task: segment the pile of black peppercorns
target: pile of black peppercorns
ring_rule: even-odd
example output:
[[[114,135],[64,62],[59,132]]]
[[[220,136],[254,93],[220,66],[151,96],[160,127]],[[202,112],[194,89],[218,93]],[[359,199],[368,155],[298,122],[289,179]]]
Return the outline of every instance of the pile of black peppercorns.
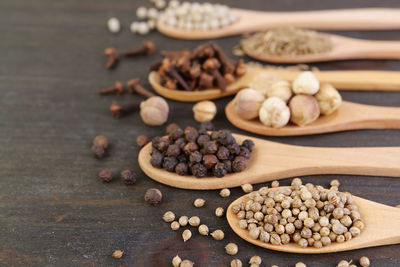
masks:
[[[184,130],[176,124],[171,124],[167,126],[167,136],[163,137],[158,136],[152,139],[151,163],[153,167],[162,168],[170,172],[175,172],[180,175],[193,175],[199,178],[213,175],[217,177],[223,177],[228,173],[239,172],[243,171],[246,167],[249,158],[254,146],[254,141],[247,139],[239,146],[229,130],[223,130],[213,131],[213,125],[209,122],[207,123],[202,123],[199,130],[188,125]]]

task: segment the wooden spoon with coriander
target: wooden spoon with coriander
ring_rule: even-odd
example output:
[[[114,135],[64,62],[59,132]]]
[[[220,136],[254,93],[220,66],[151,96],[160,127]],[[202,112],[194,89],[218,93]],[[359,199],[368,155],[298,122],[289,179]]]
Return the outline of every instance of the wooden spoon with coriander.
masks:
[[[244,201],[248,201],[248,195],[244,195],[231,203],[227,210],[226,215],[229,224],[233,231],[243,239],[258,246],[273,250],[294,253],[312,254],[325,253],[331,253],[370,247],[387,245],[400,243],[400,231],[396,225],[400,220],[400,209],[398,208],[392,207],[354,196],[353,197],[355,202],[359,209],[360,214],[365,226],[360,235],[342,243],[335,242],[330,245],[319,248],[309,247],[305,249],[294,243],[291,243],[283,245],[274,245],[257,240],[251,238],[248,230],[239,228],[238,224],[239,220],[232,210],[233,206],[237,205]]]
[[[236,187],[248,183],[253,184],[291,177],[318,174],[336,174],[367,175],[400,177],[400,147],[336,148],[314,147],[297,146],[278,143],[242,135],[234,134],[234,136],[239,145],[246,139],[254,140],[255,146],[250,158],[247,162],[247,168],[241,172],[229,174],[222,178],[213,177],[205,178],[197,178],[193,176],[181,176],[175,173],[153,167],[150,163],[152,144],[150,143],[141,149],[138,158],[139,164],[144,173],[152,179],[164,184],[179,188],[199,190],[207,190]]]
[[[290,82],[294,81],[301,71],[284,70],[278,69],[270,70],[254,67],[248,67],[246,74],[228,86],[226,92],[222,92],[219,88],[211,88],[206,90],[196,91],[192,91],[172,90],[165,87],[160,84],[160,78],[156,71],[151,72],[148,78],[149,82],[158,94],[167,98],[179,101],[188,102],[195,102],[205,100],[215,99],[235,94],[241,89],[247,87],[254,79],[257,75],[263,72],[273,73]],[[340,90],[364,90],[369,91],[373,90],[380,91],[400,91],[400,71],[363,71],[323,71],[313,72],[321,83],[328,83]]]
[[[242,49],[247,55],[261,61],[287,64],[288,63],[304,63],[326,61],[344,60],[353,59],[400,59],[400,41],[383,41],[365,40],[340,36],[331,34],[319,33],[320,35],[324,35],[331,39],[332,45],[332,49],[326,52],[320,53],[301,55],[268,55],[266,54],[262,55],[257,53],[250,47],[246,46],[246,42],[242,42]]]
[[[361,8],[357,9],[324,10],[314,11],[278,12],[268,12],[254,11],[242,9],[231,9],[231,12],[238,17],[237,21],[231,25],[219,29],[211,30],[187,30],[170,27],[164,20],[159,20],[157,24],[158,31],[168,36],[181,39],[210,39],[242,34],[248,32],[252,32],[266,30],[272,28],[294,26],[300,28],[330,30],[372,30],[395,29],[400,29],[400,9],[392,8]]]
[[[332,114],[325,116],[321,116],[311,124],[301,127],[290,123],[282,128],[274,128],[263,125],[258,118],[253,120],[247,120],[240,117],[235,111],[233,101],[230,101],[225,108],[225,114],[229,121],[235,126],[243,130],[261,135],[272,136],[293,136],[317,134],[362,129],[400,129],[400,108],[396,107],[387,107],[359,104],[344,101],[340,107]]]

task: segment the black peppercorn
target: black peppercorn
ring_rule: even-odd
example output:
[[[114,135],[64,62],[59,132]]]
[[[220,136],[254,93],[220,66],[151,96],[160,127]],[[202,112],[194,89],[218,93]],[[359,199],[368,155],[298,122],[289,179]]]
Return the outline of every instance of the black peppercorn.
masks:
[[[150,140],[148,136],[144,135],[140,135],[136,138],[136,142],[138,146],[142,147],[146,145]]]
[[[153,167],[160,168],[162,167],[163,160],[164,156],[156,149],[154,147],[151,153],[151,157],[150,162]]]
[[[210,142],[206,142],[203,147],[204,149],[205,154],[215,154],[217,152],[218,148],[218,147],[215,141],[208,141]]]
[[[113,174],[111,170],[109,169],[104,169],[99,172],[99,178],[105,182],[110,182],[113,178]]]
[[[101,158],[105,155],[105,151],[103,147],[98,145],[94,145],[91,147],[91,151],[96,158]]]
[[[211,138],[210,137],[208,134],[204,134],[200,135],[197,139],[197,144],[200,146],[204,146],[205,143],[209,141],[210,141]]]
[[[189,155],[193,152],[198,150],[198,145],[194,142],[188,142],[183,149],[186,154]]]
[[[234,138],[229,130],[219,130],[218,133],[218,137],[217,141],[221,144],[225,146],[230,145],[235,143],[235,139]]]
[[[186,127],[184,131],[185,137],[185,139],[189,142],[195,142],[198,136],[198,134],[197,130],[193,127],[187,126],[189,127]]]
[[[186,163],[188,160],[186,156],[187,155],[181,154],[177,157],[178,162],[182,162]]]
[[[239,155],[240,153],[240,148],[238,144],[234,143],[235,144],[232,144],[228,146],[227,147],[230,153],[230,154],[235,155]]]
[[[219,160],[225,160],[229,159],[229,153],[230,155],[229,149],[223,146],[220,146],[218,149],[217,154],[216,154]]]
[[[181,149],[180,149],[179,145],[173,144],[174,145],[170,145],[167,150],[166,155],[169,157],[176,157],[181,153]]]
[[[174,130],[169,134],[171,135],[169,135],[172,140],[177,140],[179,138],[183,137],[184,133],[182,129],[180,128],[178,128]]]
[[[232,161],[228,160],[224,160],[223,163],[227,172],[227,173],[231,173],[232,171]]]
[[[227,169],[226,171],[225,164],[220,162],[216,164],[213,169],[213,175],[217,177],[222,177],[226,175],[227,173]]]
[[[239,155],[247,159],[251,158],[250,157],[250,153],[249,149],[243,146],[241,146],[240,149],[240,153]]]
[[[169,135],[175,130],[179,128],[180,128],[178,124],[174,123],[170,123],[172,124],[168,124],[166,127],[166,134]]]
[[[163,160],[163,168],[168,171],[170,172],[174,172],[175,167],[178,163],[178,159],[177,161],[176,157],[165,157]]]
[[[108,146],[108,140],[105,136],[101,135],[96,136],[93,140],[93,145],[96,146],[100,146],[104,149],[106,149]]]
[[[163,152],[167,150],[167,149],[170,144],[170,142],[168,138],[166,137],[161,137],[156,148],[161,152]]]
[[[210,131],[214,130],[214,126],[212,122],[210,121],[206,121],[208,122],[203,122],[200,124],[199,131]]]
[[[251,153],[253,149],[255,144],[254,143],[252,140],[248,139],[247,139],[243,141],[242,146],[247,148]]]
[[[128,185],[132,185],[136,183],[136,174],[131,170],[125,170],[121,172],[121,177],[125,184]]]
[[[187,164],[183,162],[181,162],[177,164],[175,168],[175,172],[179,175],[187,175],[189,170]]]
[[[232,163],[232,171],[235,172],[239,172],[243,171],[246,167],[247,163],[245,158],[241,156],[237,156]]]
[[[204,165],[197,163],[191,167],[191,171],[194,176],[198,178],[202,178],[206,176],[207,174],[207,169]]]
[[[160,203],[162,199],[162,194],[160,190],[153,188],[151,188],[147,190],[144,197],[145,201],[152,205],[156,205]]]
[[[200,163],[202,159],[202,155],[199,151],[195,151],[191,153],[189,157],[189,161],[192,163]]]
[[[157,137],[152,138],[152,146],[155,148],[157,148],[160,142],[161,138],[160,136],[155,136]]]
[[[183,137],[179,138],[175,141],[175,143],[173,144],[179,145],[180,148],[183,149],[187,142],[186,141]]]
[[[208,169],[210,169],[214,167],[214,165],[218,163],[218,160],[216,156],[214,155],[204,155],[203,158],[203,162],[204,166]]]

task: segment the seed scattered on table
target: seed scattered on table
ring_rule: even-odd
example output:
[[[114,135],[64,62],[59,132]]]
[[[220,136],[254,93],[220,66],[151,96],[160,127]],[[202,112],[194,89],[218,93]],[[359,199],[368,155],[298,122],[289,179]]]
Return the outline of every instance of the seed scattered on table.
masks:
[[[142,147],[146,145],[148,142],[149,144],[150,138],[148,136],[144,135],[140,135],[136,138],[136,142],[138,146]]]
[[[243,191],[243,192],[248,193],[252,192],[253,190],[253,186],[250,184],[245,184],[241,185],[241,187]]]
[[[209,233],[209,229],[207,225],[203,224],[199,226],[198,229],[199,233],[202,235],[207,236]]]
[[[349,267],[349,266],[351,262],[350,260],[350,263],[345,260],[341,260],[338,264],[337,267]]]
[[[370,261],[368,257],[364,256],[362,257],[361,257],[359,261],[361,266],[364,267],[369,267],[370,265]]]
[[[256,254],[254,257],[253,255],[249,261],[249,265],[250,264],[260,265],[262,262],[262,260],[260,256],[256,256]]]
[[[190,225],[196,227],[200,225],[200,218],[197,216],[193,216],[188,220],[190,221],[188,221]]]
[[[172,263],[173,267],[180,267],[181,261],[182,263],[182,259],[177,255],[172,259]]]
[[[113,174],[111,170],[109,169],[104,169],[99,172],[99,178],[105,182],[110,182],[113,178]]]
[[[172,230],[177,231],[175,230],[179,230],[180,226],[180,224],[176,221],[172,221],[170,226]]]
[[[187,229],[183,231],[182,236],[184,242],[188,241],[192,236],[192,232],[189,230]]]
[[[220,240],[224,239],[224,232],[222,230],[218,229],[214,231],[211,234],[212,237],[216,240]]]
[[[184,227],[188,224],[188,217],[186,216],[181,216],[178,221],[181,226]]]
[[[296,263],[295,267],[307,267],[306,264],[302,263],[304,262],[299,262],[297,263]]]
[[[229,243],[225,246],[225,250],[227,254],[232,255],[236,255],[238,252],[238,246],[234,243]]]
[[[136,183],[136,174],[131,170],[125,170],[121,172],[121,178],[126,185],[132,185]]]
[[[119,259],[123,256],[123,251],[119,250],[115,250],[112,255],[114,258]]]
[[[162,195],[161,191],[155,188],[151,188],[147,190],[144,197],[145,201],[152,205],[158,205],[162,200]]]
[[[189,260],[186,259],[182,261],[179,267],[192,267],[194,266],[194,262],[193,262]]]
[[[231,267],[242,267],[242,263],[240,259],[233,259],[230,264]]]
[[[168,211],[166,212],[165,212],[163,216],[163,220],[166,222],[171,222],[175,220],[175,215],[172,211]]]
[[[215,211],[215,215],[218,217],[222,217],[223,216],[225,211],[224,212],[224,208],[220,207],[217,207]]]
[[[222,189],[220,192],[220,196],[224,198],[226,198],[230,196],[230,190],[226,188]]]
[[[199,198],[194,201],[194,206],[197,208],[203,207],[206,201],[203,199]]]

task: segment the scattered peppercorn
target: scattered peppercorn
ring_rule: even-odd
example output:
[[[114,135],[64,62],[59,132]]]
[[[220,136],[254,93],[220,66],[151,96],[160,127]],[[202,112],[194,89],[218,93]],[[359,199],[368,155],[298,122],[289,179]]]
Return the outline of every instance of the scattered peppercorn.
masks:
[[[125,184],[128,185],[132,185],[136,183],[136,174],[131,170],[125,170],[121,172],[121,177]]]
[[[138,146],[142,147],[146,145],[148,143],[149,143],[150,140],[148,136],[144,135],[140,135],[136,138],[136,142]]]
[[[111,170],[109,169],[104,169],[99,172],[99,178],[105,182],[110,182],[113,178],[113,174]]]
[[[161,191],[155,188],[151,188],[147,190],[144,197],[145,201],[152,205],[157,205],[161,202],[162,198],[162,194]]]
[[[105,150],[108,146],[108,140],[105,136],[101,135],[96,136],[93,140],[93,145],[100,146],[104,148]]]
[[[123,256],[123,251],[119,250],[115,250],[112,255],[114,258],[119,259]]]
[[[105,153],[105,149],[101,146],[97,145],[93,145],[91,148],[91,151],[96,158],[100,158],[99,159],[104,157]]]

